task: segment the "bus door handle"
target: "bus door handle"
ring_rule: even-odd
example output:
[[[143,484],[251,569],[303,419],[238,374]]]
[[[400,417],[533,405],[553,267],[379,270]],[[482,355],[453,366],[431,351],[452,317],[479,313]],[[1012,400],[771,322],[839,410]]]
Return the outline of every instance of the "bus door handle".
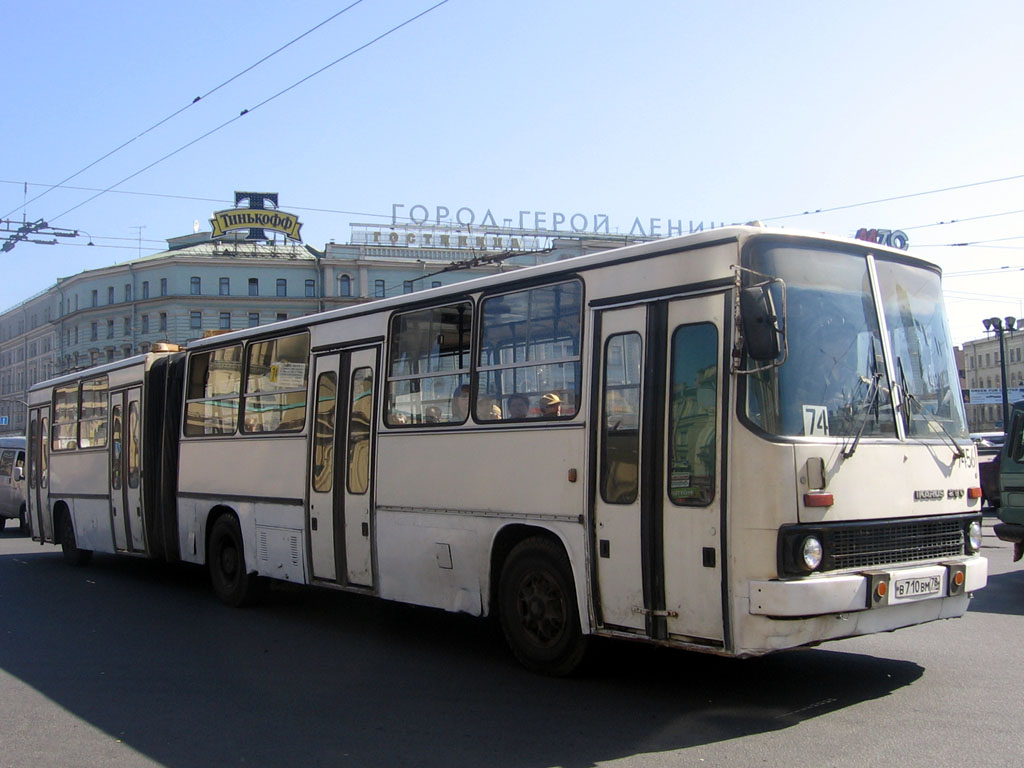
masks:
[[[632,612],[635,614],[641,614],[645,616],[672,618],[678,618],[678,612],[671,610],[658,610],[648,609],[641,607],[633,607]]]

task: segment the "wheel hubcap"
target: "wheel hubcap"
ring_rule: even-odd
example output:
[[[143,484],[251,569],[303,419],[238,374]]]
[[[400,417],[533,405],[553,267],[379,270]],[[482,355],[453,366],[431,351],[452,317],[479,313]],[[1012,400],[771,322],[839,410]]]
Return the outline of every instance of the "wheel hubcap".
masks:
[[[556,582],[545,574],[533,573],[524,578],[520,585],[517,602],[522,627],[531,640],[541,646],[551,646],[559,640],[565,627],[566,607],[561,590]]]

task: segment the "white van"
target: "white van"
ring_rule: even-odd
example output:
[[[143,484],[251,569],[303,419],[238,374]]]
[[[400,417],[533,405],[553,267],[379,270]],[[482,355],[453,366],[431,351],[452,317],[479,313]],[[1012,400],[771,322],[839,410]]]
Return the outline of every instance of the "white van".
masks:
[[[15,437],[0,437],[0,531],[5,527],[8,518],[19,520],[20,532],[25,533],[29,532],[26,502],[26,471],[25,467],[26,447],[26,439],[23,435]]]

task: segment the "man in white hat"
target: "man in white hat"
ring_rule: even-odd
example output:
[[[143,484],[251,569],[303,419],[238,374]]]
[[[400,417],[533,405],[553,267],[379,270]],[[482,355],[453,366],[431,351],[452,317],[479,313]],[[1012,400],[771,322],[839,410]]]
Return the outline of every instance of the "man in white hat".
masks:
[[[545,393],[541,398],[541,412],[544,417],[556,417],[561,415],[562,400],[555,392]]]

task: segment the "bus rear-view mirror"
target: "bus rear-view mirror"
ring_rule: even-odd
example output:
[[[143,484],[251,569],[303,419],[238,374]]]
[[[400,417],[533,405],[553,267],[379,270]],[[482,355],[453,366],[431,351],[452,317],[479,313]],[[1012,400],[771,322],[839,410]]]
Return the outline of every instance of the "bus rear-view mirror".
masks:
[[[779,327],[779,320],[769,288],[764,285],[743,288],[740,295],[740,308],[744,343],[748,357],[756,361],[772,361],[779,357],[781,349],[781,331]]]

